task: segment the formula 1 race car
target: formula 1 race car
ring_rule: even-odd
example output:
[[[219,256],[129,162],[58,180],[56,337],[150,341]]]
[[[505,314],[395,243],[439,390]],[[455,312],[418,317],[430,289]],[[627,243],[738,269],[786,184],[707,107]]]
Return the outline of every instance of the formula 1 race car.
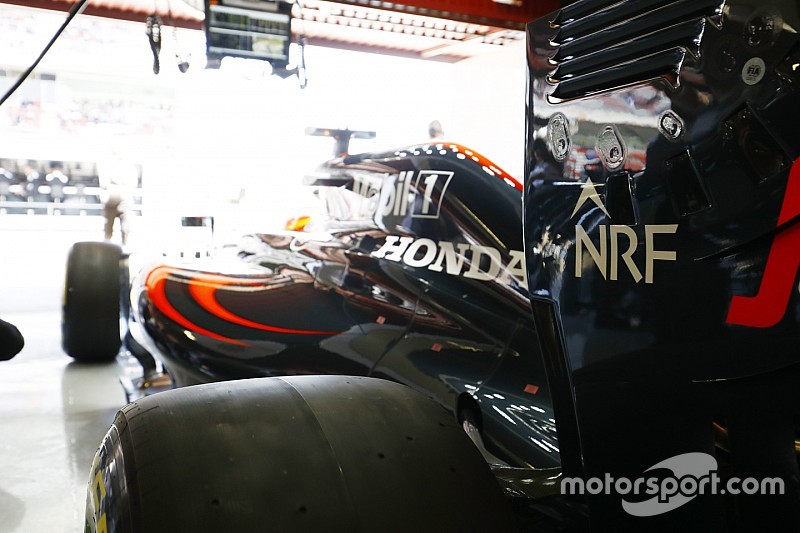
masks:
[[[796,0],[736,0],[648,2],[584,0],[528,26],[527,179],[521,209],[519,183],[476,152],[452,143],[428,144],[380,154],[343,155],[322,166],[312,183],[325,186],[332,221],[321,234],[256,235],[241,250],[241,271],[154,265],[133,283],[129,350],[158,357],[178,385],[203,384],[148,396],[123,408],[98,451],[90,480],[86,527],[136,531],[274,529],[556,530],[637,531],[799,529],[800,489],[795,424],[800,408],[800,293],[800,139],[795,121],[800,115],[800,14]],[[784,490],[772,495],[697,490],[719,463],[725,479],[778,479]],[[585,483],[585,493],[561,494],[578,480]],[[652,482],[674,492],[637,492]],[[205,384],[225,378],[284,376]],[[68,277],[65,324],[71,307]]]
[[[302,220],[303,230],[251,235],[240,243],[236,259],[199,264],[156,263],[147,267],[132,281],[126,347],[153,371],[152,356],[165,366],[172,381],[179,387],[236,379],[271,376],[338,375],[379,377],[407,385],[438,403],[470,431],[486,457],[509,471],[508,484],[516,484],[514,467],[528,475],[531,465],[546,469],[559,465],[557,441],[549,392],[529,307],[522,244],[522,184],[477,152],[452,142],[411,146],[391,152],[340,156],[322,165],[305,180],[324,200],[328,216],[318,222]],[[80,361],[113,360],[120,346],[118,293],[127,290],[120,247],[109,243],[77,243],[69,255],[63,322],[64,351]],[[163,377],[149,372],[131,393],[136,396],[156,390]]]
[[[249,235],[242,241],[236,261],[215,261],[206,265],[154,264],[143,270],[132,283],[128,348],[146,361],[149,353],[162,362],[177,386],[265,376],[337,374],[388,378],[420,390],[460,417],[480,420],[485,433],[506,459],[517,465],[558,466],[556,434],[545,376],[529,310],[522,246],[521,184],[478,153],[455,143],[412,146],[388,153],[347,155],[325,163],[307,180],[326,200],[328,219],[307,231]],[[120,313],[113,306],[119,289],[119,248],[107,243],[79,243],[71,252],[64,312],[64,347],[75,359],[113,359],[119,347],[119,333],[110,326]],[[106,326],[87,324],[75,302],[93,293],[107,295]],[[109,332],[108,343],[99,342],[99,332]],[[138,384],[143,391],[157,378]]]

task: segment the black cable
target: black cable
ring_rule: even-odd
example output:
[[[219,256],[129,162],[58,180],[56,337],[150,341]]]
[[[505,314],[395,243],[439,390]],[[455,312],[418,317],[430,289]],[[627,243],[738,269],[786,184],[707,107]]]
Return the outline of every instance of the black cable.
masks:
[[[83,11],[89,0],[78,0],[71,8],[67,17],[62,25],[48,43],[40,54],[32,64],[20,77],[5,94],[0,100],[0,107],[13,94],[30,75],[38,65],[52,46],[60,36],[72,20]]]
[[[178,68],[181,73],[186,73],[190,66],[189,60],[191,59],[191,53],[189,53],[185,59],[181,55],[181,51],[178,40],[178,27],[171,13],[171,0],[167,0],[167,24],[172,26],[172,32],[175,51],[175,56],[177,60],[177,64]]]
[[[154,12],[146,18],[146,33],[154,59],[153,70],[154,74],[159,74],[160,70],[160,61],[159,57],[161,48],[162,35],[161,30],[162,22],[160,16]]]

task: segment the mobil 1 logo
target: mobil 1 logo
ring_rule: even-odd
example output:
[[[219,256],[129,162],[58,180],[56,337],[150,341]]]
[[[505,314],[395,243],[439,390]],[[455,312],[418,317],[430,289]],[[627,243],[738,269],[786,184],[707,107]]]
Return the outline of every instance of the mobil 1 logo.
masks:
[[[404,171],[399,173],[393,183],[386,174],[378,183],[373,176],[365,175],[355,175],[354,180],[354,192],[368,199],[366,207],[366,215],[396,216],[427,219],[438,219],[441,212],[441,205],[454,173],[450,171],[422,170],[417,172],[411,171]],[[433,193],[438,190],[438,195]]]
[[[430,170],[419,171],[416,177],[414,189],[416,196],[419,196],[419,202],[416,197],[410,199],[412,206],[411,218],[431,218],[436,219],[440,217],[441,206],[446,191],[454,174],[453,172],[446,172]],[[433,199],[433,192],[439,182],[441,187],[438,199]]]

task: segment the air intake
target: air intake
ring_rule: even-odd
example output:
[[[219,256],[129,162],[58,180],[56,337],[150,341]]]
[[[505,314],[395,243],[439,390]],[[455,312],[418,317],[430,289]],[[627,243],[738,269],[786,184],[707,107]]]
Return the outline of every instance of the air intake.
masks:
[[[551,24],[558,29],[550,41],[557,49],[550,61],[557,66],[548,78],[556,87],[549,97],[553,103],[582,97],[661,78],[675,88],[680,84],[680,70],[687,55],[699,60],[701,39],[709,21],[719,25],[725,0],[625,0],[621,1],[590,0],[571,5],[561,10]]]

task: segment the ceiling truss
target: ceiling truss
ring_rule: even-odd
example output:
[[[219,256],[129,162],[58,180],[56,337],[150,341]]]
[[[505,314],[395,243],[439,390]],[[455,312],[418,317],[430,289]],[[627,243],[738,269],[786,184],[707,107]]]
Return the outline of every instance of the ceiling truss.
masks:
[[[523,38],[524,24],[558,8],[560,0],[405,0],[401,3],[378,0],[341,0],[334,2],[319,0],[300,0],[294,10],[293,33],[304,36],[309,44],[330,47],[449,62],[458,61],[474,55],[485,45],[503,45]],[[142,22],[153,12],[160,15],[166,25],[202,30],[204,13],[181,0],[91,0],[83,13],[89,15]],[[68,12],[74,0],[3,0],[4,3]],[[189,0],[196,4],[202,5],[202,0]]]

